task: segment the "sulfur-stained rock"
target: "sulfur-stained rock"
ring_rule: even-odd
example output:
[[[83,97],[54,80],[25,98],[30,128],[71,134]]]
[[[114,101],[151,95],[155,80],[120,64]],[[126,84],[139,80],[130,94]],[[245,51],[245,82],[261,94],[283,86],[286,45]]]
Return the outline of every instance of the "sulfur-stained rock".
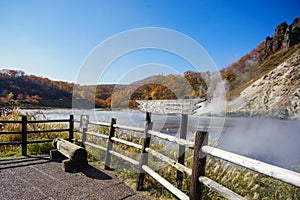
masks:
[[[261,78],[256,81],[248,87],[236,98],[229,103],[228,108],[229,112],[236,113],[246,113],[252,116],[269,116],[281,118],[290,119],[300,118],[300,50],[298,50],[288,59],[283,63],[273,70]]]

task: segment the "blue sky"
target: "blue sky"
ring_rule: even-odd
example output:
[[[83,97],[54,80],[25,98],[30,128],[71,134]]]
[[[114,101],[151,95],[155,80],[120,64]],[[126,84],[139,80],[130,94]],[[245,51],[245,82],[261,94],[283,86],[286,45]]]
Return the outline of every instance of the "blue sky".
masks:
[[[165,0],[112,0],[108,1],[98,0],[54,0],[32,1],[0,0],[0,68],[19,69],[23,70],[28,74],[33,74],[57,80],[63,80],[71,82],[75,82],[81,66],[90,53],[97,45],[113,35],[132,29],[146,27],[159,27],[171,29],[182,33],[192,38],[204,47],[219,68],[225,67],[232,63],[255,47],[269,35],[273,34],[276,25],[284,21],[290,24],[295,18],[300,16],[300,2],[296,0],[274,1],[263,1],[259,0],[245,1],[215,1],[205,0],[201,1]],[[150,62],[166,64],[181,73],[189,69],[188,63],[167,53],[145,51],[136,53],[136,55],[124,57],[122,62],[117,62],[99,83],[112,83],[135,67]]]

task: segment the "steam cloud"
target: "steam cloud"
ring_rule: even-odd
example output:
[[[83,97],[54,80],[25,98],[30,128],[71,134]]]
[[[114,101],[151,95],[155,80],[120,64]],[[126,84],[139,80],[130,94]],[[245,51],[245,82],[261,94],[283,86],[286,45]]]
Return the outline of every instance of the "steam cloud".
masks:
[[[216,130],[209,130],[211,136],[218,138],[219,147],[225,150],[250,157],[258,160],[289,169],[300,171],[300,148],[299,144],[300,138],[300,120],[284,120],[265,118],[223,118],[226,119],[223,130],[221,130],[222,134],[215,134]],[[213,73],[210,78],[208,92],[209,101],[204,104],[197,112],[198,115],[216,115],[225,114],[226,104],[226,92],[225,87],[226,83],[221,78],[219,73]],[[255,59],[252,61],[248,61],[250,65],[255,63]],[[210,118],[210,124],[214,119],[215,117]],[[220,123],[215,125],[217,126],[221,124]]]
[[[280,120],[261,118],[254,119],[246,118],[232,118],[226,120],[226,125],[232,127],[227,129],[227,131],[221,135],[219,142],[220,148],[243,155],[247,156],[272,164],[282,167],[299,171],[300,149],[299,143],[300,139],[299,129],[300,131],[300,123],[296,120]]]
[[[222,116],[225,112],[226,106],[226,93],[225,86],[226,84],[224,80],[222,80],[220,73],[216,72],[211,74],[209,82],[209,86],[207,91],[207,95],[209,100],[203,104],[203,107],[197,110],[197,115],[202,114],[200,115],[206,114],[210,115],[210,114],[214,115],[218,115],[222,114]]]

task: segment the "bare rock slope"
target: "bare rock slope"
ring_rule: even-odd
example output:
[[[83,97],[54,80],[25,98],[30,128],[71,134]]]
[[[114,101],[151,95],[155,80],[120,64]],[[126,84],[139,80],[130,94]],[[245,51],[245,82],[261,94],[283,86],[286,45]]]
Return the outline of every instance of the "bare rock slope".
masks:
[[[291,57],[281,64],[276,68],[264,76],[253,83],[248,87],[235,99],[228,103],[228,111],[232,113],[246,114],[252,116],[268,116],[287,119],[295,119],[300,118],[300,50],[297,50]]]

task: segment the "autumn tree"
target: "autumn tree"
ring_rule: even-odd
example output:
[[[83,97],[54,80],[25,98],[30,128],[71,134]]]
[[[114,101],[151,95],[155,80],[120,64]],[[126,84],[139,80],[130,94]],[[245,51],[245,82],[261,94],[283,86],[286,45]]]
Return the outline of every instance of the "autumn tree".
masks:
[[[6,97],[7,101],[11,101],[12,100],[14,96],[13,92],[9,92],[11,93],[8,93]]]
[[[18,101],[19,100],[23,100],[24,98],[23,94],[21,93],[20,92],[17,96]]]

